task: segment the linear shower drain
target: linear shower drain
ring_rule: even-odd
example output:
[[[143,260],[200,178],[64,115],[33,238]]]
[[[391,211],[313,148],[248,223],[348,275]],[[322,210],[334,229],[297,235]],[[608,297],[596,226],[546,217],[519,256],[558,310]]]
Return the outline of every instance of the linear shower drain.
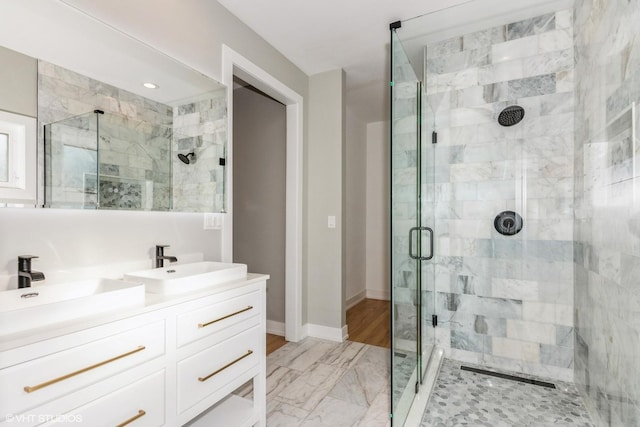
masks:
[[[460,368],[462,370],[490,376],[496,377],[509,380],[516,381],[549,388],[556,389],[556,386],[552,383],[517,376],[513,375],[506,374],[485,370],[462,365]]]

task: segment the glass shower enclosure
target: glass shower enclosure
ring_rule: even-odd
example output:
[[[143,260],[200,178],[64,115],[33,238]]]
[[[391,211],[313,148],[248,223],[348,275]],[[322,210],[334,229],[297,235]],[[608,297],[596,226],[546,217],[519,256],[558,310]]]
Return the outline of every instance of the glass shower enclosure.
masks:
[[[423,108],[422,83],[416,75],[397,33],[401,25],[399,21],[390,25],[391,37],[391,203],[391,416],[393,426],[403,426],[415,397],[421,386],[435,344],[434,323],[434,268],[431,262],[434,254],[434,234],[433,195],[434,159],[432,142],[424,143],[422,136],[427,129],[423,127],[422,112]]]
[[[45,145],[45,199],[47,207],[91,209],[152,210],[171,210],[171,188],[172,164],[170,160],[172,136],[172,127],[164,125],[153,125],[127,117],[97,110],[45,125],[44,139]]]

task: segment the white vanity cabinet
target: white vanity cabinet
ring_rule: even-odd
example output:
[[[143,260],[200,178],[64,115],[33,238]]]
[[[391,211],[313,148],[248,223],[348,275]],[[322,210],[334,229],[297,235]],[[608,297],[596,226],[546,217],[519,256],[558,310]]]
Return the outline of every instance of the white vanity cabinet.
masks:
[[[91,327],[77,326],[73,332],[48,337],[45,331],[42,339],[23,345],[4,344],[0,353],[0,425],[14,426],[57,425],[118,426],[179,426],[186,425],[265,426],[266,319],[265,314],[266,276],[249,275],[246,280],[179,297],[152,297],[145,307],[122,318],[101,323],[94,318]],[[253,379],[254,392],[252,401],[231,394],[235,389]],[[22,336],[16,343],[25,342]]]

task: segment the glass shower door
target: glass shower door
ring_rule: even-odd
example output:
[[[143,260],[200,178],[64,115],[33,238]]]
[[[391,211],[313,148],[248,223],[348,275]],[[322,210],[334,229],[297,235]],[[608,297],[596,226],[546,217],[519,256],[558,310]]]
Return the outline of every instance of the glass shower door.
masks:
[[[395,31],[392,28],[391,35],[391,238],[391,405],[392,426],[403,426],[418,388],[422,370],[420,365],[421,355],[420,311],[421,291],[421,270],[420,260],[422,249],[421,214],[420,208],[421,182],[420,172],[421,166],[421,85],[411,66]]]

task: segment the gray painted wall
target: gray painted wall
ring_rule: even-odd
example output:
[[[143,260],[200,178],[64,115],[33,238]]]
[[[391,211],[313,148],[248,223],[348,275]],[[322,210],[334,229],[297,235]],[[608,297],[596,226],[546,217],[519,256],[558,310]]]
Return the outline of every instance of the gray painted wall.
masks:
[[[352,305],[365,297],[366,279],[366,220],[367,216],[366,201],[367,196],[366,187],[367,148],[366,131],[366,125],[350,111],[347,111],[347,119],[346,123],[347,137],[345,143],[345,202],[344,207],[346,212],[345,233],[345,262],[346,276],[345,285],[347,307]]]
[[[36,59],[8,49],[0,46],[0,77],[0,110],[33,117],[37,116],[37,63]]]
[[[285,255],[286,151],[286,107],[278,102],[247,87],[241,87],[234,90],[233,114],[234,120],[234,144],[233,177],[234,188],[233,207],[234,216],[233,227],[233,261],[247,264],[250,271],[270,274],[267,289],[267,320],[285,322]]]
[[[306,245],[307,250],[306,267],[308,323],[340,329],[345,323],[344,300],[345,300],[342,273],[342,244],[344,225],[342,221],[343,202],[342,163],[345,134],[344,123],[344,88],[345,76],[343,70],[334,70],[311,76],[309,80],[309,114],[308,143],[305,158],[307,220]],[[336,228],[327,228],[328,216],[336,216]]]

